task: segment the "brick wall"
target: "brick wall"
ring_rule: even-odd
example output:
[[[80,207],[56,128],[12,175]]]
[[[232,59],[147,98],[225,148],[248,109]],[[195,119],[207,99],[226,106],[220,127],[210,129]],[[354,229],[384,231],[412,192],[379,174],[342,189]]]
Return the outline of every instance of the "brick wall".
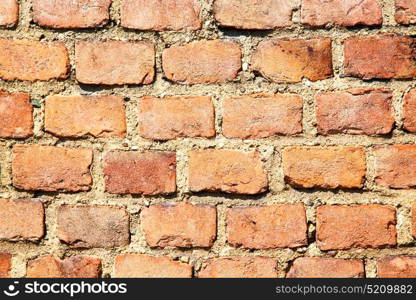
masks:
[[[416,0],[266,0],[73,0],[1,0],[0,9],[0,277],[300,277],[304,276],[347,277],[416,277],[416,83]]]

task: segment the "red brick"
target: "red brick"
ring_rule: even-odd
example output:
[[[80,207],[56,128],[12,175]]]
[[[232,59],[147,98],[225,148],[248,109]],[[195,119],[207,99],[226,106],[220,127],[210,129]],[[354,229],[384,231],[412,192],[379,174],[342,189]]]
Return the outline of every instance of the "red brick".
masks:
[[[305,211],[302,204],[274,204],[267,206],[245,207],[237,207],[229,209],[227,213],[227,238],[229,243],[233,246],[253,249],[294,248],[307,245],[307,228]]]
[[[362,261],[357,259],[345,259],[329,258],[307,257],[296,258],[287,274],[286,278],[363,278],[365,274],[364,265]]]
[[[59,239],[64,243],[68,245],[72,248],[92,248],[96,247],[107,248],[125,246],[129,244],[129,215],[124,209],[115,207],[97,206],[65,206],[58,207],[57,218],[57,230]]]
[[[13,26],[17,24],[19,15],[19,8],[18,4],[16,0],[2,0],[0,4],[0,26]]]
[[[198,275],[199,278],[278,278],[277,269],[277,262],[275,258],[261,257],[225,257],[223,258],[214,258],[206,261]]]
[[[121,25],[126,28],[144,30],[162,31],[175,30],[197,30],[201,28],[200,7],[197,0],[123,0],[121,4]]]
[[[396,245],[396,212],[394,207],[374,204],[368,205],[358,205],[320,206],[317,210],[317,215],[316,234],[318,247],[322,250],[344,250],[354,248],[377,248]]]
[[[90,190],[92,183],[92,178],[90,173],[90,169],[93,155],[92,150],[84,148],[72,148],[32,145],[15,145],[13,149],[12,162],[12,169],[13,185],[17,188],[25,190],[58,191],[68,191],[72,192],[85,191]]]
[[[416,2],[413,0],[395,0],[396,13],[395,14],[395,19],[397,23],[409,25],[410,24],[416,24]]]
[[[7,199],[0,199],[0,240],[7,240],[15,241],[20,240],[29,240],[34,241],[38,240],[44,236],[44,209],[42,204],[40,201],[29,199],[19,199],[15,200]]]
[[[151,151],[142,153],[121,151],[114,151],[105,154],[103,160],[103,167],[105,179],[106,191],[110,193],[125,194],[136,194],[153,195],[174,193],[176,190],[176,154],[173,152],[161,152]]]
[[[171,259],[165,256],[158,257],[139,254],[124,254],[116,257],[115,262],[115,277],[118,278],[192,278],[192,266]]]
[[[298,4],[298,1],[288,0],[265,0],[261,1],[243,0],[215,0],[213,10],[216,21],[223,27],[231,27],[241,29],[271,29],[292,26],[292,13]]]
[[[381,79],[403,79],[416,77],[416,63],[414,51],[414,38],[409,36],[391,35],[377,35],[375,36],[357,36],[349,38],[344,41],[344,63],[345,75],[360,78],[367,80],[376,78]]]
[[[145,236],[148,245],[152,247],[179,247],[183,248],[200,247],[211,247],[216,237],[216,208],[212,206],[193,205],[185,202],[182,202],[176,205],[153,205],[144,209],[141,215],[141,223]]]
[[[33,135],[33,121],[32,116],[33,108],[30,102],[29,95],[22,93],[14,93],[0,92],[0,138],[26,138]]]
[[[62,137],[70,137],[74,138],[87,136],[100,137],[125,137],[126,133],[126,127],[125,106],[121,97],[113,96],[51,96],[46,99],[45,112],[45,130],[54,135]]]
[[[0,79],[8,80],[43,81],[47,81],[51,79],[64,79],[68,77],[69,67],[70,63],[67,49],[63,43],[59,42],[43,42],[28,40],[4,39],[0,39],[0,64],[3,68],[0,68]]]
[[[10,272],[12,264],[12,255],[7,253],[0,253],[0,278],[9,278],[10,276]]]
[[[100,277],[101,269],[101,260],[96,258],[81,256],[74,256],[66,258],[62,260],[52,255],[46,255],[39,258],[29,261],[27,267],[27,272],[26,277],[31,278],[96,278]]]
[[[416,145],[392,145],[390,146],[377,146],[374,150],[374,154],[376,161],[376,173],[375,182],[379,185],[392,188],[403,189],[416,188]]]
[[[416,257],[406,256],[397,256],[395,257],[388,257],[382,258],[377,260],[377,273],[378,277],[383,278],[416,278]]]
[[[416,133],[416,89],[413,89],[406,93],[403,99],[403,128],[408,131],[414,133]]]
[[[89,28],[100,27],[106,24],[109,19],[109,8],[112,0],[52,0],[54,1],[46,0],[33,0],[33,20],[41,26],[55,28]]]
[[[321,27],[327,25],[349,26],[364,25],[370,26],[381,25],[383,21],[381,5],[375,0],[333,0],[329,1],[313,0],[302,0],[301,13],[301,23],[308,25]]]
[[[304,146],[306,147],[288,147],[283,150],[283,165],[285,180],[287,183],[295,187],[306,188],[325,188],[329,189],[344,188],[362,188],[366,172],[366,165],[365,152],[363,147],[313,147]]]
[[[80,83],[89,84],[115,85],[136,84],[149,84],[153,82],[155,75],[155,52],[154,45],[148,42],[100,41],[77,41],[75,47],[76,78]]]
[[[327,38],[317,38],[308,40],[302,39],[291,39],[267,40],[260,43],[253,55],[251,61],[252,69],[260,74],[264,77],[273,82],[300,82],[304,78],[314,81],[325,79],[333,76],[332,61],[331,39]]]
[[[302,132],[302,124],[303,100],[300,96],[292,94],[282,94],[272,95],[258,94],[254,95],[239,96],[225,99],[223,105],[223,136],[230,138],[251,139],[264,138],[277,135],[294,135]]]
[[[394,126],[395,121],[392,109],[392,91],[385,89],[353,89],[341,92],[319,92],[315,98],[316,104],[317,122],[318,132],[323,135],[338,134],[342,133],[347,134],[384,135],[391,132]]]
[[[233,42],[217,40],[209,41],[198,41],[182,45],[174,45],[169,48],[164,50],[162,54],[162,61],[164,73],[167,79],[177,83],[186,84],[211,83],[224,83],[232,80],[236,78],[238,73],[241,68],[241,51],[239,45]]]
[[[213,105],[210,97],[198,96],[177,96],[173,97],[160,98],[150,97],[143,97],[139,103],[139,125],[140,135],[145,138],[155,140],[169,140],[181,137],[195,138],[196,137],[203,137],[207,138],[215,136],[215,114]]]
[[[264,169],[260,158],[258,152],[243,152],[231,150],[198,150],[189,152],[190,161],[189,162],[189,187],[191,191],[196,192],[207,191],[212,192],[216,192],[220,191],[229,193],[246,194],[257,194],[266,191],[268,186],[268,181],[267,174]]]

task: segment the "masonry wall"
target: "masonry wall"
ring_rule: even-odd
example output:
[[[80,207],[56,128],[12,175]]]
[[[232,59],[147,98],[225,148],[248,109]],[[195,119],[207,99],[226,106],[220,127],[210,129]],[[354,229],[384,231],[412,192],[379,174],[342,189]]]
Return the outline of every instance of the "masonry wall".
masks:
[[[416,0],[266,0],[73,0],[1,0],[0,8],[0,277],[367,277],[416,277],[416,192],[416,92],[414,79],[416,75]]]

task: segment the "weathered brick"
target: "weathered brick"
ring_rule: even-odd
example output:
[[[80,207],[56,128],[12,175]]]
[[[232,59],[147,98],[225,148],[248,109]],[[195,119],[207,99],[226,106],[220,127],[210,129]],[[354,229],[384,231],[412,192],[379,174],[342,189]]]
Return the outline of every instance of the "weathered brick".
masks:
[[[229,138],[251,139],[264,138],[276,135],[294,135],[302,132],[302,121],[303,101],[302,97],[292,94],[280,94],[272,95],[258,94],[254,95],[237,96],[225,99],[223,105],[223,135]]]
[[[329,189],[344,188],[362,188],[366,172],[366,165],[365,152],[363,147],[317,147],[301,146],[299,147],[288,147],[283,150],[283,165],[285,181],[289,184],[295,187],[306,188],[325,188]]]
[[[9,80],[42,81],[46,81],[52,79],[64,79],[68,77],[69,67],[69,59],[68,52],[64,44],[60,42],[42,42],[29,40],[5,39],[0,39],[0,67],[0,79]]]
[[[414,51],[415,39],[409,36],[391,35],[377,35],[373,36],[357,36],[349,38],[344,41],[344,63],[345,75],[360,78],[367,80],[376,78],[381,79],[399,79],[412,78],[416,77],[416,63]]]
[[[414,133],[416,133],[416,89],[413,89],[406,93],[403,99],[403,128],[408,131]]]
[[[124,254],[116,257],[115,262],[115,277],[124,278],[192,278],[192,266],[187,264],[172,260],[171,258],[164,256],[158,257],[139,254]]]
[[[216,21],[223,27],[231,27],[241,29],[271,29],[290,26],[292,23],[291,19],[293,10],[298,6],[299,0],[265,0],[261,1],[245,0],[215,0],[213,10]]]
[[[333,76],[332,60],[331,39],[327,38],[316,38],[307,40],[303,39],[293,39],[267,40],[260,43],[253,55],[251,61],[252,69],[258,72],[264,77],[273,82],[300,82],[304,78],[314,81],[322,80]]]
[[[215,192],[219,191],[231,193],[244,194],[257,194],[266,191],[268,186],[268,181],[267,174],[264,169],[260,158],[258,152],[243,152],[231,150],[219,150],[202,150],[190,151],[189,156],[189,187],[191,191],[196,192],[204,191]]]
[[[92,178],[90,172],[93,154],[91,149],[81,148],[71,148],[35,145],[17,145],[13,146],[12,165],[13,185],[17,188],[25,190],[58,191],[68,191],[73,192],[90,190],[92,183]]]
[[[379,185],[399,189],[407,189],[416,187],[416,145],[392,145],[390,146],[379,146],[375,147],[374,152],[376,168],[375,182]]]
[[[212,206],[193,205],[185,202],[182,202],[176,205],[153,205],[147,208],[144,208],[141,214],[141,223],[145,236],[148,245],[152,247],[180,247],[184,248],[199,247],[211,247],[216,237],[216,208]]]
[[[395,0],[396,13],[395,14],[395,19],[397,23],[409,25],[410,24],[416,24],[416,2],[413,0]]]
[[[197,30],[201,28],[200,7],[197,0],[123,0],[121,4],[121,25],[126,28],[144,30],[162,31],[173,30]]]
[[[151,97],[143,97],[139,103],[139,125],[140,135],[145,138],[155,140],[169,140],[181,137],[187,137],[191,138],[198,137],[203,137],[207,138],[215,136],[215,114],[213,105],[210,97],[200,96],[176,96],[174,97],[159,98]]]
[[[106,24],[109,19],[109,8],[112,0],[70,0],[72,1],[64,0],[33,0],[33,20],[41,26],[55,28],[89,28],[100,27]]]
[[[232,80],[236,78],[238,73],[241,68],[241,51],[239,45],[233,42],[217,40],[209,41],[198,41],[182,45],[174,45],[163,51],[162,56],[163,71],[167,79],[182,84],[215,83],[224,83]]]
[[[126,134],[126,127],[125,106],[121,97],[113,96],[51,96],[46,99],[45,103],[45,130],[54,135],[62,137],[70,137],[74,138],[87,136],[100,137],[124,137]]]
[[[286,278],[363,278],[365,274],[364,265],[362,261],[357,259],[345,259],[329,258],[307,257],[301,257],[296,259],[287,274]]]
[[[278,278],[277,269],[277,263],[276,259],[267,257],[227,257],[221,258],[217,258],[209,259],[204,263],[202,268],[198,275],[199,278]]]
[[[76,41],[75,50],[76,78],[80,83],[89,84],[115,85],[134,84],[149,84],[153,82],[155,75],[155,50],[153,44],[146,42],[132,42],[116,41]]]
[[[19,15],[19,8],[18,4],[16,0],[2,0],[0,3],[0,26],[13,26],[17,24]]]
[[[382,8],[377,0],[333,0],[329,1],[313,0],[302,0],[301,13],[301,23],[304,24],[321,27],[327,25],[350,26],[363,25],[372,26],[381,25],[383,21]]]
[[[34,241],[38,240],[44,236],[44,209],[42,204],[40,201],[29,199],[19,199],[15,200],[7,199],[0,199],[0,240],[10,240],[14,241],[21,240],[29,240]]]
[[[383,89],[354,89],[341,92],[320,92],[315,96],[318,132],[323,135],[337,134],[341,133],[348,134],[383,135],[390,133],[394,127],[395,121],[392,109],[392,94],[391,90]]]
[[[142,194],[147,195],[168,194],[176,192],[176,154],[173,152],[146,152],[142,153],[121,151],[114,151],[105,154],[103,160],[103,167],[105,179],[106,191],[110,193],[125,194]]]
[[[328,206],[326,205],[318,207],[317,214],[316,234],[318,247],[322,250],[342,250],[354,248],[376,248],[396,245],[396,212],[394,207],[386,206],[374,204],[368,205],[350,205]]]
[[[227,215],[227,238],[229,243],[234,246],[253,249],[290,248],[294,248],[307,245],[307,228],[305,210],[302,204],[273,204],[268,206],[246,207],[235,207],[228,210]]]
[[[377,260],[377,276],[381,278],[416,278],[416,257],[410,256],[395,256],[382,258]]]
[[[97,258],[82,256],[74,256],[66,258],[62,260],[52,255],[46,255],[39,258],[29,261],[27,267],[27,272],[26,277],[31,278],[96,278],[100,277],[101,269],[101,260]]]
[[[12,255],[8,253],[0,253],[0,278],[9,278],[10,276],[10,272],[12,264],[11,259],[12,261]]]
[[[33,121],[32,116],[33,108],[30,102],[29,95],[22,93],[14,93],[0,92],[0,138],[26,138],[33,135]]]
[[[58,237],[63,243],[67,244],[72,248],[95,248],[93,247],[107,248],[125,246],[129,244],[129,216],[125,209],[115,207],[97,206],[69,206],[65,205],[58,208],[57,217],[57,225]]]

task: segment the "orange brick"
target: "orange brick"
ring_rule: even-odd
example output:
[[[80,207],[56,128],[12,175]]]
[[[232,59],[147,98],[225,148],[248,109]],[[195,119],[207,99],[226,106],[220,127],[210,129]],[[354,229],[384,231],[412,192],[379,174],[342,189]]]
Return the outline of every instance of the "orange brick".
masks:
[[[307,245],[307,228],[305,211],[302,204],[274,204],[267,206],[245,207],[237,207],[229,209],[227,213],[227,238],[229,243],[234,246],[253,249],[292,248],[294,248]]]
[[[32,116],[33,108],[30,102],[29,95],[22,93],[14,93],[0,92],[0,138],[26,138],[33,135],[33,121]]]
[[[238,73],[241,68],[241,51],[239,45],[233,42],[217,40],[209,41],[198,41],[182,45],[174,45],[169,48],[164,50],[162,54],[162,60],[164,73],[167,79],[177,83],[186,84],[211,83],[224,83],[232,80],[236,78]]]
[[[144,208],[141,217],[141,223],[148,245],[152,247],[179,247],[183,248],[200,247],[211,247],[216,237],[216,208],[213,206],[206,206],[194,205],[184,202],[175,205],[153,205],[148,208]]]
[[[113,96],[91,96],[87,97],[81,96],[51,96],[46,99],[45,112],[45,130],[54,135],[62,137],[83,137],[89,135],[95,137],[124,137],[126,134],[126,127],[125,106],[121,97]]]
[[[115,277],[122,278],[188,278],[192,277],[192,266],[171,259],[165,256],[157,257],[139,254],[124,254],[116,257],[115,262]]]
[[[377,248],[396,245],[396,211],[394,207],[373,204],[369,205],[359,205],[321,206],[317,208],[317,217],[316,234],[318,247],[322,250],[344,250],[354,248]]]
[[[12,264],[11,259],[12,261],[12,255],[8,253],[0,253],[0,278],[9,278],[10,276],[10,272]]]
[[[12,169],[13,185],[17,188],[25,190],[58,191],[68,191],[73,192],[90,190],[92,183],[92,178],[90,173],[90,169],[93,155],[92,150],[84,148],[70,148],[46,146],[34,145],[15,145],[13,148],[12,163]]]
[[[17,24],[19,15],[19,6],[16,0],[2,0],[0,4],[0,26],[13,26]]]
[[[406,93],[403,99],[403,128],[408,131],[414,133],[416,133],[416,89],[413,89]]]
[[[187,137],[192,138],[199,137],[203,137],[207,138],[215,136],[215,114],[213,105],[210,97],[198,96],[176,96],[174,97],[159,98],[151,97],[144,97],[140,100],[138,108],[139,110],[139,125],[140,135],[145,138],[155,140],[169,140],[181,137]]]
[[[147,42],[102,41],[77,41],[75,47],[76,78],[80,83],[89,84],[115,85],[136,84],[149,84],[153,82],[155,74],[155,52],[154,45]]]
[[[363,278],[365,274],[364,265],[362,261],[357,259],[345,259],[329,258],[307,257],[301,257],[296,259],[287,274],[286,278]]]
[[[379,278],[416,278],[416,257],[408,256],[394,256],[382,258],[377,260],[377,274]]]
[[[416,24],[416,2],[412,0],[395,0],[395,9],[396,7],[395,19],[397,23],[408,25],[411,24]]]

